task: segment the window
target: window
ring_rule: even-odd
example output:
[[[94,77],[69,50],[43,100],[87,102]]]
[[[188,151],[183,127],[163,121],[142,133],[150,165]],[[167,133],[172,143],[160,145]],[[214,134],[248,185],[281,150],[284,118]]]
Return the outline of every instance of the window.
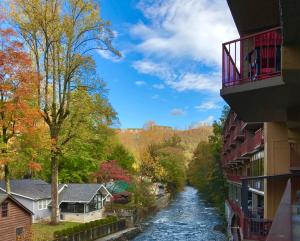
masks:
[[[1,216],[3,217],[7,217],[8,215],[8,202],[3,202],[1,205]]]
[[[19,227],[17,228],[16,229],[16,236],[18,237],[23,235],[24,233],[24,227]]]
[[[84,213],[84,204],[78,203],[63,203],[60,205],[61,211],[61,212],[70,213]]]
[[[47,209],[49,202],[48,200],[39,200],[38,203],[38,210],[40,210]]]

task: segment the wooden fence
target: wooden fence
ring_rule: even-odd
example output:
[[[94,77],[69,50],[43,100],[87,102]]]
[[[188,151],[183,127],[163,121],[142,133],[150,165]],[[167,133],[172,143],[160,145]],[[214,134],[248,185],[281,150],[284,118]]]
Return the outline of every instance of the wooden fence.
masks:
[[[118,232],[125,229],[126,227],[126,221],[127,220],[123,219],[116,222],[95,227],[82,231],[70,234],[56,238],[52,241],[93,241],[99,238],[104,237],[110,234]]]

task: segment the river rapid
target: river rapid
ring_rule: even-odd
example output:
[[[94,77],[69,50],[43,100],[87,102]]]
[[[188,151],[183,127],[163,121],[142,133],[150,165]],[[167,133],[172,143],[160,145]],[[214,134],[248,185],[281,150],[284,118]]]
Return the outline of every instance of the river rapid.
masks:
[[[214,208],[208,207],[195,188],[187,186],[183,192],[179,193],[167,208],[162,210],[144,223],[145,231],[135,238],[134,241],[203,241],[223,241],[227,240],[225,235],[222,233],[214,230],[215,226],[221,223],[221,221],[217,213]]]

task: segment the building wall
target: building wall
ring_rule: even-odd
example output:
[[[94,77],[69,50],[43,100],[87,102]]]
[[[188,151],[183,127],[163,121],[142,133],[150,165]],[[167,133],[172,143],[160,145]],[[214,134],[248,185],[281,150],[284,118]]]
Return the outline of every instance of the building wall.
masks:
[[[16,228],[23,227],[25,232],[25,233],[29,235],[31,231],[31,215],[28,213],[23,209],[10,200],[9,199],[8,208],[8,217],[1,217],[0,215],[0,240],[3,241],[16,241]]]
[[[39,210],[38,207],[38,201],[34,201],[33,204],[34,208],[33,213],[34,213],[33,218],[33,222],[36,223],[42,221],[47,221],[51,219],[51,210],[50,208]],[[48,201],[49,203],[51,199],[48,199]]]
[[[264,124],[265,153],[264,171],[264,175],[270,175],[285,174],[289,173],[290,165],[290,155],[288,139],[288,130],[285,123],[271,123],[269,122]],[[273,179],[265,180],[265,189],[264,212],[265,218],[269,219],[273,219],[282,196],[286,183],[286,179],[281,178],[279,179]]]
[[[269,122],[264,124],[265,128],[264,127],[265,150],[265,158],[264,169],[265,175],[269,175],[284,174],[289,173],[290,169],[289,162],[290,156],[288,138],[288,129],[284,123],[274,123]]]
[[[38,209],[38,201],[36,201],[22,197],[15,195],[13,195],[14,198],[31,211],[32,211],[34,215],[33,214],[32,220],[35,224],[36,223],[41,221],[50,220],[51,216],[51,211],[49,208],[41,210]],[[49,199],[48,199],[49,201],[51,200]]]
[[[61,215],[62,218],[61,221],[77,222],[84,223],[93,221],[98,220],[104,218],[104,208],[101,209],[93,212],[85,213],[68,213],[62,212]]]

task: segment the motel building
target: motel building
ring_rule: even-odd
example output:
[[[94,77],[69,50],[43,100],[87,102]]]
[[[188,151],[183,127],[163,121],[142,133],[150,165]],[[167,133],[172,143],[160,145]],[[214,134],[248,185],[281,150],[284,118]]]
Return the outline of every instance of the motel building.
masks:
[[[254,240],[281,241],[300,240],[300,27],[300,0],[227,0],[232,15],[240,35],[239,39],[229,41],[222,45],[222,88],[219,93],[231,108],[224,126],[223,138],[222,164],[227,178],[229,189],[228,198],[226,202],[226,215],[229,227],[233,240]]]

